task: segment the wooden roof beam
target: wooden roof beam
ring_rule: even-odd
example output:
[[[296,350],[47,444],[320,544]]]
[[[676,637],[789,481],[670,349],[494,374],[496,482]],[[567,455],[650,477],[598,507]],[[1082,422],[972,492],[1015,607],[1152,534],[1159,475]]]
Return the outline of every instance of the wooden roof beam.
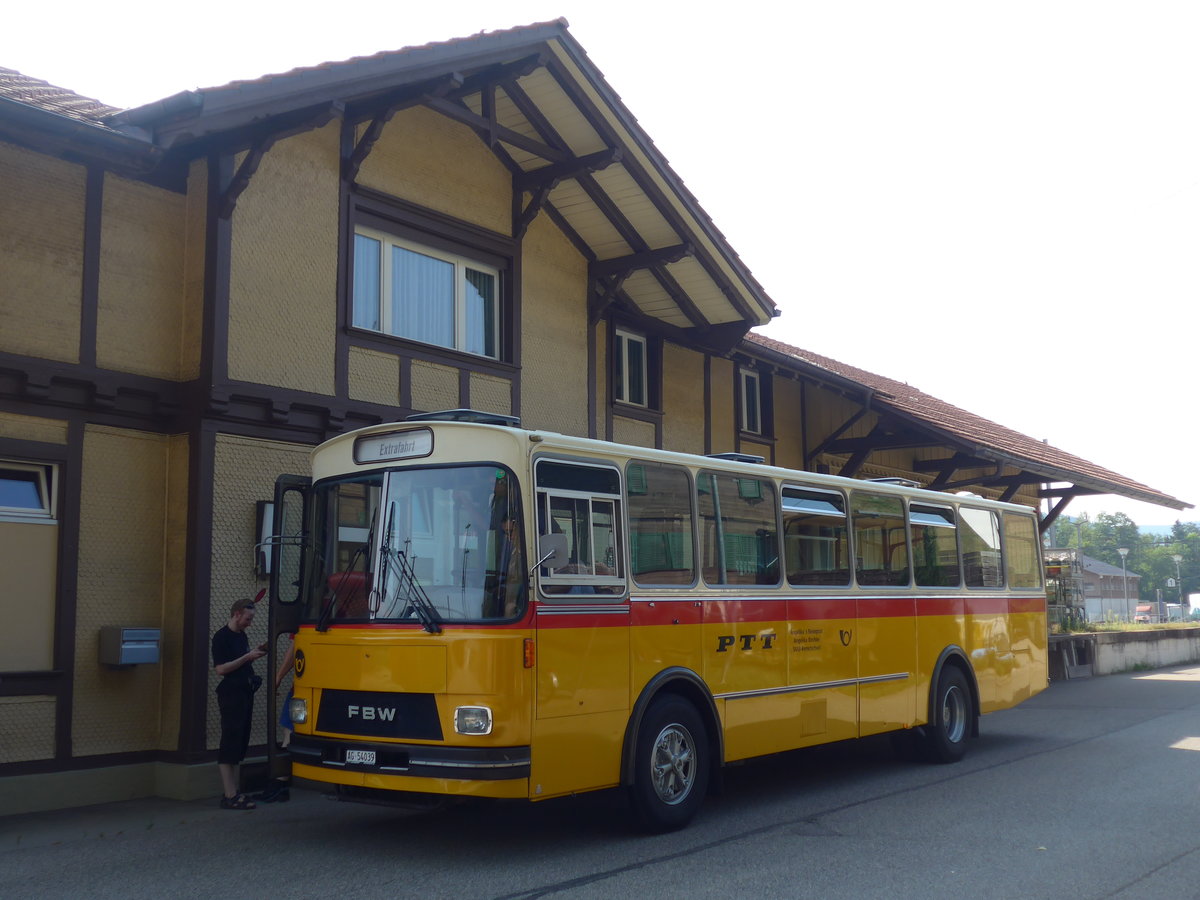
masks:
[[[475,113],[460,103],[447,98],[430,98],[425,105],[455,121],[465,124],[474,129],[490,147],[494,141],[501,141],[552,162],[560,163],[570,160],[571,156],[568,152],[560,150],[501,125],[495,120],[494,109],[490,118]]]
[[[941,445],[927,437],[901,432],[885,432],[877,434],[881,429],[878,428],[867,437],[840,439],[828,443],[824,451],[835,453],[854,453],[864,449],[869,451],[903,449],[915,449]]]
[[[373,118],[371,123],[357,142],[349,157],[343,161],[343,174],[346,181],[351,182],[356,180],[358,172],[381,135],[384,128],[394,115],[401,110],[425,103],[432,98],[444,96],[462,85],[464,80],[460,73],[451,73],[435,83],[423,86],[416,92],[408,89],[392,96],[385,105]]]
[[[459,100],[474,93],[512,82],[533,72],[547,63],[549,51],[541,51],[513,62],[490,66],[473,73],[463,81],[462,85],[450,95],[450,99]]]
[[[627,276],[636,270],[652,268],[675,262],[691,254],[692,248],[690,244],[681,244],[632,254],[622,257],[596,261],[589,264],[589,275],[595,279],[605,278],[618,275]]]
[[[564,180],[577,179],[582,176],[600,171],[621,160],[623,152],[619,149],[610,148],[595,153],[546,166],[517,176],[517,186],[519,190],[532,193],[544,189],[551,190]]]

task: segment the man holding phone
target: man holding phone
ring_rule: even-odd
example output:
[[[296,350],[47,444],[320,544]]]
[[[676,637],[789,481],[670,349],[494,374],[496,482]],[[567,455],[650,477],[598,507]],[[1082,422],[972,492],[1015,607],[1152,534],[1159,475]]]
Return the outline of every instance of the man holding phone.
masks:
[[[221,721],[221,740],[218,755],[218,764],[223,790],[220,808],[239,810],[254,809],[256,805],[238,790],[236,768],[245,757],[250,737],[254,692],[261,683],[261,677],[254,673],[253,662],[267,654],[266,644],[250,649],[246,629],[252,624],[255,613],[255,601],[243,597],[232,604],[228,622],[212,636],[212,658],[215,671],[222,678],[216,689]]]

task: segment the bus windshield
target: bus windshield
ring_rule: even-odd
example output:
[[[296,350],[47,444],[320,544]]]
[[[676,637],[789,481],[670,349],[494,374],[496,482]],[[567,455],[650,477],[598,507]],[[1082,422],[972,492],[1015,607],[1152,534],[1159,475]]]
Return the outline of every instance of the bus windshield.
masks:
[[[356,478],[324,481],[314,488],[312,510],[313,553],[305,600],[305,618],[322,626],[350,622],[419,622],[432,632],[443,622],[517,618],[523,611],[528,591],[517,481],[507,469],[491,464],[378,471]]]

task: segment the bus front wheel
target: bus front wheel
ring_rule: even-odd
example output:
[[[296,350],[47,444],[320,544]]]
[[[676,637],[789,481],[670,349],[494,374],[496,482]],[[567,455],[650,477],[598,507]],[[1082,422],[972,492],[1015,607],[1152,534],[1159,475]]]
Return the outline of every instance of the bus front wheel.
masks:
[[[705,796],[709,770],[707,735],[703,721],[690,703],[676,696],[665,696],[655,701],[646,712],[639,729],[635,752],[634,776],[630,791],[633,810],[642,828],[652,832],[671,831],[685,826],[697,812]]]
[[[933,719],[927,727],[927,747],[931,760],[938,763],[951,763],[959,761],[966,753],[974,716],[971,691],[965,676],[957,666],[947,665],[943,669],[938,680],[933,706]]]

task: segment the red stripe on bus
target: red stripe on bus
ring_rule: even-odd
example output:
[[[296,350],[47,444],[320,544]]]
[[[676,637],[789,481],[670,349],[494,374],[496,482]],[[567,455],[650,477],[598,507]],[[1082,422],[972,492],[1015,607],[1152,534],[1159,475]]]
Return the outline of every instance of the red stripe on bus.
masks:
[[[857,603],[853,595],[848,597],[830,598],[795,599],[790,602],[788,608],[788,619],[796,621],[806,621],[852,619],[856,618]]]
[[[1045,595],[1025,598],[1014,598],[1009,601],[1009,612],[1013,614],[1028,613],[1045,613],[1047,609],[1047,603]]]

